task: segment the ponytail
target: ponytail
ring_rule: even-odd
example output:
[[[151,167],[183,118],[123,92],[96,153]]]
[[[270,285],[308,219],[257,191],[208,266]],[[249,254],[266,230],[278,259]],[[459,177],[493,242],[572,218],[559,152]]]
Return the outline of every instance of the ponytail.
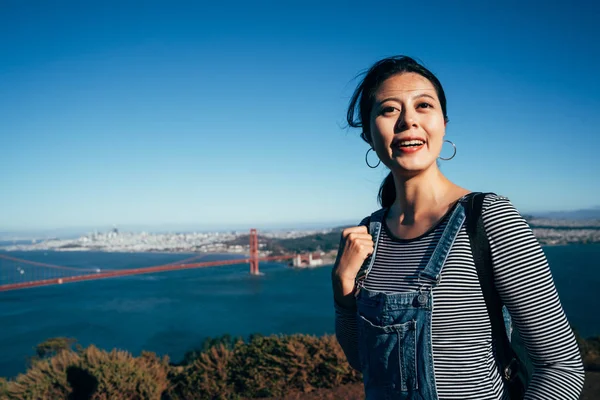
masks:
[[[394,179],[391,171],[384,180],[381,185],[378,196],[378,200],[383,208],[387,208],[391,207],[395,200],[396,196],[396,191]]]

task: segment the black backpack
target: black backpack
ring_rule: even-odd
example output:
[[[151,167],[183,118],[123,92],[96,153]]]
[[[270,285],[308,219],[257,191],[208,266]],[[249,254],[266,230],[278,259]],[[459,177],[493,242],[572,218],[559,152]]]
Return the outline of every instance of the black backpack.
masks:
[[[523,399],[527,386],[530,381],[533,368],[525,347],[516,329],[512,329],[512,325],[508,311],[502,303],[494,284],[494,277],[489,242],[481,216],[483,204],[486,193],[471,193],[465,197],[466,226],[482,291],[491,323],[492,337],[495,342],[498,361],[500,365],[502,378],[511,400]]]

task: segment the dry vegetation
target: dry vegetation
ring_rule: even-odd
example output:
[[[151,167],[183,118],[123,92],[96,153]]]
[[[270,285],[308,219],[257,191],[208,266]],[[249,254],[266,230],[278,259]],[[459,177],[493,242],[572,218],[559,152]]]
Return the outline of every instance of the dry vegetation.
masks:
[[[72,349],[75,340],[64,338],[53,338],[39,345],[27,372],[9,381],[0,378],[0,399],[160,399],[164,400],[205,399],[239,400],[257,398],[295,400],[356,399],[364,398],[360,374],[349,367],[341,349],[333,336],[314,337],[305,335],[275,336],[264,337],[256,334],[246,343],[240,339],[233,339],[228,336],[207,341],[201,350],[188,353],[182,365],[172,365],[168,360],[146,352],[137,357],[123,351],[113,350],[109,352],[92,347]],[[600,338],[582,339],[577,337],[586,368],[586,385],[582,400],[600,398]]]
[[[232,399],[282,397],[289,392],[309,393],[319,388],[329,388],[360,381],[360,375],[348,366],[341,349],[333,336],[314,337],[305,335],[275,336],[266,337],[254,335],[248,343],[238,340],[233,343],[228,336],[221,340],[214,340],[202,351],[188,354],[184,365],[172,365],[167,358],[160,358],[152,353],[144,353],[137,358],[126,352],[115,350],[108,352],[93,347],[72,349],[73,340],[65,338],[55,338],[40,344],[27,372],[10,381],[0,380],[0,399],[163,399],[167,400],[190,399]]]

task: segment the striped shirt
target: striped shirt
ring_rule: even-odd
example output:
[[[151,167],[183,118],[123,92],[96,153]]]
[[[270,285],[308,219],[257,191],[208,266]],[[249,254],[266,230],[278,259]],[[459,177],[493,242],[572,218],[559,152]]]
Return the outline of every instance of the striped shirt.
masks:
[[[495,284],[502,300],[509,310],[515,326],[519,331],[534,365],[534,373],[525,399],[578,399],[584,383],[584,372],[578,347],[559,300],[545,255],[529,226],[507,198],[495,195],[487,195],[484,202],[482,216],[489,241],[495,277]],[[490,322],[474,263],[467,232],[463,226],[456,239],[441,272],[441,283],[433,289],[432,344],[435,378],[439,399],[503,399],[502,381],[495,363]],[[384,222],[373,267],[364,283],[367,289],[386,292],[418,291],[418,275],[425,267],[448,221],[448,213],[437,225],[418,238],[403,240],[395,238]],[[358,358],[356,312],[336,305],[336,335],[351,365],[360,370]]]

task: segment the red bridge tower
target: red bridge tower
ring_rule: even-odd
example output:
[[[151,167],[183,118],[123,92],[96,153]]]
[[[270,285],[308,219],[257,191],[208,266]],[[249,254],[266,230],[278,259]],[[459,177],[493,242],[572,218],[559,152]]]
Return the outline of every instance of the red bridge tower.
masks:
[[[258,237],[256,229],[251,229],[249,239],[250,237],[250,273],[253,275],[259,275],[259,268],[258,245]]]

